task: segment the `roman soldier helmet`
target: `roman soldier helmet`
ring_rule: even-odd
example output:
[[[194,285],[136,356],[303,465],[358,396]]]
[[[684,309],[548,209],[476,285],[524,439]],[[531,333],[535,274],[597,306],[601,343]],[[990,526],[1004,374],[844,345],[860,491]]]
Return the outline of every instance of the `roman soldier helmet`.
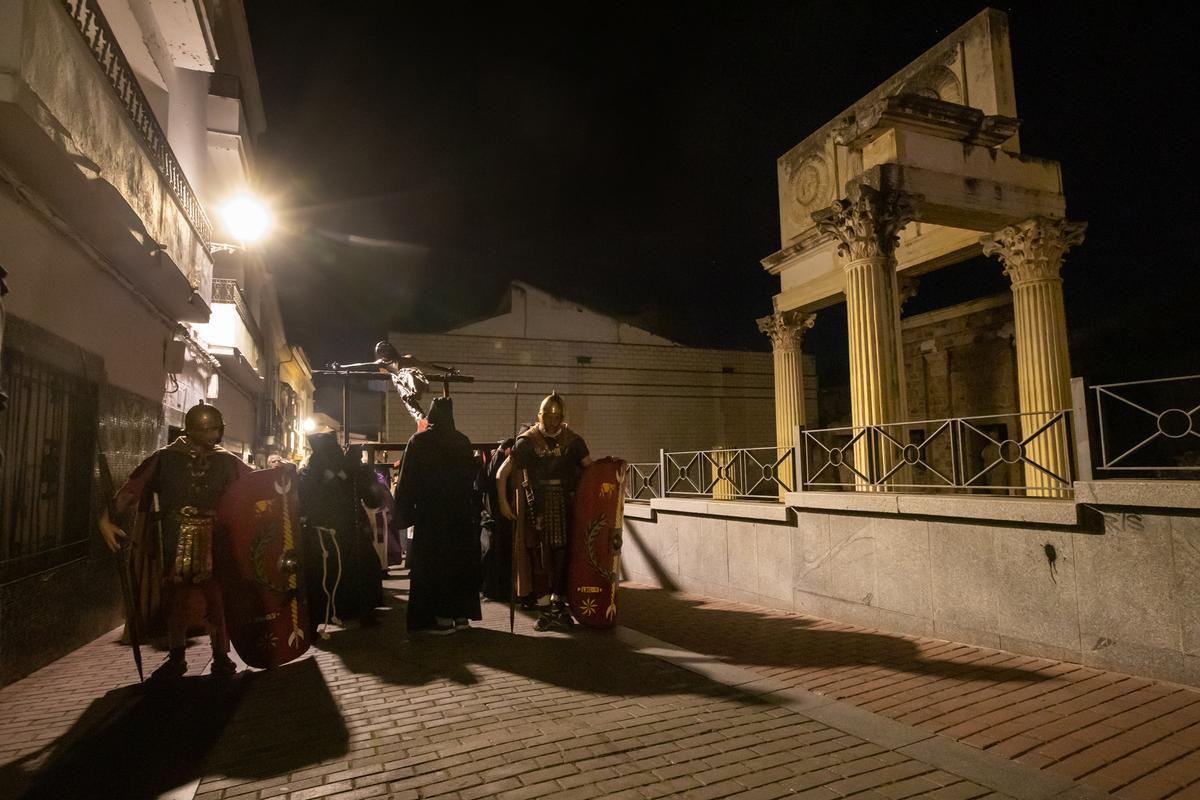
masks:
[[[206,404],[197,404],[186,412],[184,425],[185,433],[190,434],[214,428],[220,428],[223,435],[224,425],[223,418],[219,410],[214,406]]]
[[[542,422],[544,415],[548,413],[555,414],[561,418],[565,418],[565,407],[563,399],[555,392],[553,392],[543,399],[539,407],[538,417],[538,421]]]

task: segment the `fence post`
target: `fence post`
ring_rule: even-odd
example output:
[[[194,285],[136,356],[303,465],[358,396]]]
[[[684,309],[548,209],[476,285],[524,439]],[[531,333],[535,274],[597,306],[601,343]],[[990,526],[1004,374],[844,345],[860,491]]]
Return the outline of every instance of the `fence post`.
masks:
[[[666,498],[666,489],[667,485],[666,478],[666,466],[665,449],[660,448],[659,455],[659,498]]]
[[[1071,378],[1072,416],[1072,425],[1075,444],[1076,468],[1077,481],[1093,481],[1092,459],[1088,431],[1088,419],[1086,397],[1087,390],[1085,381],[1082,377]]]
[[[804,491],[803,455],[804,451],[803,446],[803,428],[798,425],[793,427],[793,465],[794,485],[792,490],[797,492]]]

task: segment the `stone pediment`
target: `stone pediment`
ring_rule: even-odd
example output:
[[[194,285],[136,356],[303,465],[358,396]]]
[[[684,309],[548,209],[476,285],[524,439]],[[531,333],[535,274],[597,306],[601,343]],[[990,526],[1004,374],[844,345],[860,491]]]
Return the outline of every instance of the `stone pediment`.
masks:
[[[925,116],[933,130],[953,129],[965,125],[976,133],[973,141],[963,136],[962,141],[1019,152],[1016,130],[1016,109],[1006,15],[987,8],[783,155],[777,162],[782,244],[786,249],[802,234],[815,227],[810,216],[843,195],[846,184],[861,173],[861,159],[856,158],[854,144],[859,144],[862,134],[899,115],[913,124]]]
[[[913,221],[897,232],[896,269],[917,275],[957,263],[978,253],[980,236],[1033,217],[1060,218],[1066,214],[1059,163],[1020,153],[1007,19],[1003,13],[987,8],[783,155],[777,162],[781,249],[761,261],[764,268],[781,279],[775,309],[816,309],[839,301],[845,287],[842,266],[834,239],[817,228],[816,220],[837,201],[864,187],[909,195],[913,204]]]

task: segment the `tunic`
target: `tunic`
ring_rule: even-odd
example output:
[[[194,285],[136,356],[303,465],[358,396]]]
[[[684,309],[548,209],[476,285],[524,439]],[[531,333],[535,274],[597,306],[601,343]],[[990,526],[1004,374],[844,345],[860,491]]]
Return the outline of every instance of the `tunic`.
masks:
[[[407,616],[408,630],[425,630],[436,626],[434,618],[478,620],[482,618],[478,591],[480,583],[480,512],[474,489],[478,465],[467,437],[454,429],[452,424],[440,423],[413,435],[407,444],[396,493],[396,517],[401,527],[414,526],[409,556],[411,579]]]

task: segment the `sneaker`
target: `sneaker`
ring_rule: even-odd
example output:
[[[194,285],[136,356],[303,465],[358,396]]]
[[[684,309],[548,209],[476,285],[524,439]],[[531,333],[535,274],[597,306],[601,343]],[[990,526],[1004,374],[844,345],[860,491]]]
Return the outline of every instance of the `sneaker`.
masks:
[[[549,631],[554,627],[555,623],[554,617],[550,613],[542,612],[539,615],[534,627],[535,631],[542,632]]]
[[[469,619],[465,618],[457,618],[454,622],[454,628],[458,630],[464,630],[470,628],[470,623]]]
[[[222,676],[233,676],[237,671],[237,666],[227,654],[214,654],[211,670],[211,675]]]
[[[428,632],[435,635],[442,635],[453,634],[456,629],[454,620],[449,618],[439,618],[435,617],[435,624],[433,628],[430,628]]]

